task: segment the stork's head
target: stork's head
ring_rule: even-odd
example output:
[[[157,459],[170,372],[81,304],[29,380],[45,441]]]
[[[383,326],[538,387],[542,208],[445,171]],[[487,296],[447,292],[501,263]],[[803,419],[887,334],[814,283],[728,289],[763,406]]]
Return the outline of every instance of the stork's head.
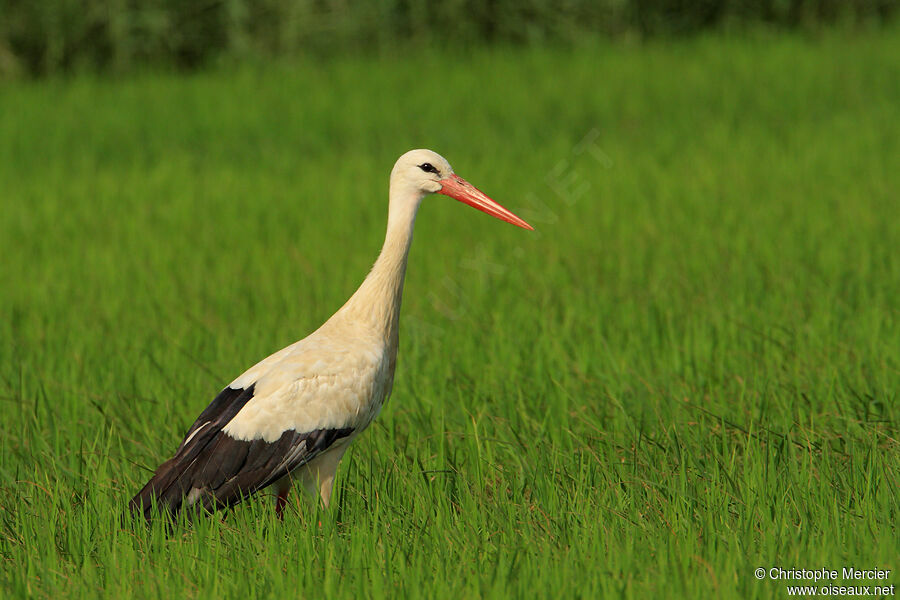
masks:
[[[436,193],[446,195],[502,220],[527,229],[533,229],[529,224],[494,201],[467,181],[456,175],[447,160],[435,152],[425,149],[416,149],[403,154],[396,163],[391,174],[391,194],[414,199],[417,203],[427,194]]]

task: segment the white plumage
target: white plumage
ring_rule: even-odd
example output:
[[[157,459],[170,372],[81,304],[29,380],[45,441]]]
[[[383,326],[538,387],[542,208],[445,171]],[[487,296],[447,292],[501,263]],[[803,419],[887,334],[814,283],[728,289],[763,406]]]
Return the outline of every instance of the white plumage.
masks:
[[[199,503],[209,510],[231,505],[273,483],[278,491],[277,511],[280,516],[291,482],[298,479],[307,490],[318,493],[328,506],[337,467],[350,442],[372,422],[391,393],[399,338],[399,316],[404,278],[416,213],[423,198],[430,193],[442,193],[518,226],[531,229],[529,225],[454,174],[447,160],[429,150],[413,150],[400,157],[391,173],[389,215],[385,240],[381,253],[363,284],[341,309],[311,335],[267,357],[240,375],[214,399],[190,428],[174,457],[159,467],[154,476],[131,501],[132,508],[150,519],[153,505],[173,514],[184,506]]]

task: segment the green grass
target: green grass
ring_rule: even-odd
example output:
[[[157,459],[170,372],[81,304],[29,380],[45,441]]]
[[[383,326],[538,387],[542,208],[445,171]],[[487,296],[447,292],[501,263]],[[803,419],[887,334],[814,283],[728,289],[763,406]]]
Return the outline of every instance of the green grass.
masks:
[[[578,50],[503,50],[244,67],[185,77],[157,73],[100,82],[86,77],[9,85],[0,90],[0,592],[3,597],[265,598],[382,597],[784,598],[786,582],[756,581],[753,568],[888,568],[899,585],[900,259],[900,36],[895,28],[864,36],[710,38],[636,46],[587,46]],[[428,198],[420,212],[407,282],[394,398],[343,460],[333,510],[298,501],[281,524],[267,498],[241,505],[226,520],[204,519],[174,535],[120,521],[126,503],[218,390],[253,362],[314,330],[352,293],[375,258],[384,230],[388,172],[399,153],[424,145],[445,154],[458,172],[536,225],[535,234],[516,229],[442,197]]]

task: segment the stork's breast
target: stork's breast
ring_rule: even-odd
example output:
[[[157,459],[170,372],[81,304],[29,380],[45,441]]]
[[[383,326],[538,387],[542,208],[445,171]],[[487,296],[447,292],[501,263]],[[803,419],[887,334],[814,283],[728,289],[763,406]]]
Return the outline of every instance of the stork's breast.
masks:
[[[287,429],[302,432],[324,429],[364,428],[374,419],[389,392],[393,374],[384,355],[376,351],[333,354],[321,357],[305,356],[291,362],[289,357],[257,382],[255,395],[223,430],[236,439],[250,440],[254,439],[277,440]]]

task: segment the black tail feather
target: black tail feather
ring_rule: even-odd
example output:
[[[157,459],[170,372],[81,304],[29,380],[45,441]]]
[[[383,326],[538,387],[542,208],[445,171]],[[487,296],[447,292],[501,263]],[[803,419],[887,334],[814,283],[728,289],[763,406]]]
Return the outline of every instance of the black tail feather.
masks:
[[[186,490],[182,490],[177,481],[176,462],[174,458],[160,465],[154,475],[147,483],[129,502],[129,509],[133,515],[141,515],[149,522],[152,518],[154,505],[158,513],[176,516],[182,507]]]

